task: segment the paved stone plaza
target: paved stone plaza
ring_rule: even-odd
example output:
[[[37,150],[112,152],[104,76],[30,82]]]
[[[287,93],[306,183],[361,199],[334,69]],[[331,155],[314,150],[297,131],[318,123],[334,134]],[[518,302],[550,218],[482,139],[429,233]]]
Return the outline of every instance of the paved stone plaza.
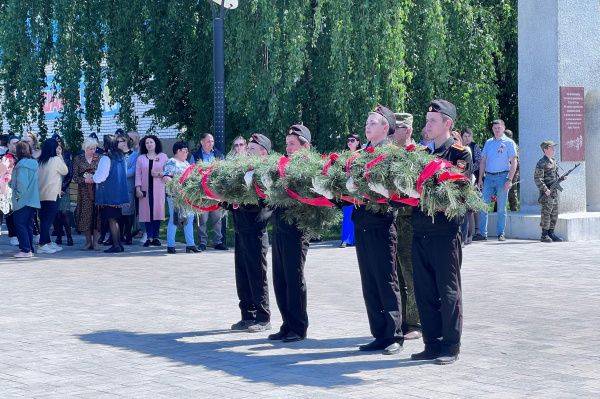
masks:
[[[550,244],[528,241],[486,242],[466,247],[463,266],[464,316],[463,346],[460,359],[455,365],[441,366],[407,361],[411,353],[422,350],[422,342],[407,342],[402,354],[394,356],[358,353],[356,346],[370,339],[354,249],[338,249],[332,244],[312,245],[306,267],[310,324],[308,340],[288,345],[266,341],[266,334],[229,333],[228,326],[239,319],[233,275],[233,251],[166,256],[164,249],[146,250],[139,246],[127,247],[128,253],[112,256],[69,249],[53,256],[40,256],[33,260],[13,261],[7,254],[12,252],[5,235],[0,238],[0,282],[0,398],[414,398],[600,398],[600,247],[599,242]],[[273,327],[278,327],[280,319],[272,292]]]

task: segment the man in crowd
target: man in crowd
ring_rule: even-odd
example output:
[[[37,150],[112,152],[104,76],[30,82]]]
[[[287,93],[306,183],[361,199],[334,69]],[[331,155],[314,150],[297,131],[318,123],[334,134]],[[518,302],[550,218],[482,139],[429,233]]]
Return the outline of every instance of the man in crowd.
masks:
[[[558,190],[551,190],[549,187],[558,180],[558,164],[554,158],[555,148],[555,143],[551,141],[545,141],[540,144],[544,155],[537,163],[534,174],[534,180],[536,185],[540,191],[541,217],[541,221],[540,225],[542,229],[541,241],[546,243],[557,242],[562,242],[561,238],[555,235],[554,231],[558,218],[558,209],[559,201]]]
[[[399,287],[396,252],[397,238],[396,228],[394,224],[395,216],[395,211],[375,212],[368,209],[364,204],[353,209],[352,219],[354,223],[356,241],[355,245],[361,279],[362,289],[371,333],[375,339],[371,342],[358,347],[360,351],[372,351],[383,350],[383,354],[394,354],[400,352],[403,346],[401,297]],[[368,142],[367,147],[376,147],[390,143],[387,137],[395,134],[396,119],[393,113],[385,107],[379,105],[374,112],[370,112],[366,122],[365,131]]]
[[[412,207],[405,205],[399,207],[395,223],[397,231],[398,242],[397,247],[397,272],[401,297],[402,313],[402,331],[405,340],[416,339],[421,338],[421,329],[418,311],[414,292],[412,258],[412,247],[413,233],[411,221]],[[403,148],[409,145],[415,145],[412,135],[413,131],[413,115],[408,113],[396,113],[396,126],[393,138],[396,145]]]
[[[269,298],[267,275],[267,262],[268,242],[267,225],[272,212],[268,207],[260,205],[240,205],[239,207],[227,206],[232,212],[235,234],[235,252],[234,256],[236,285],[241,313],[241,320],[232,326],[231,330],[245,330],[249,332],[259,332],[269,330],[271,326],[270,321]],[[271,141],[265,136],[261,134],[253,134],[248,142],[247,149],[248,155],[254,155],[262,157],[266,157],[271,150]]]
[[[273,231],[272,254],[273,282],[276,299],[283,321],[282,325],[277,333],[269,335],[269,340],[281,340],[285,342],[295,342],[305,339],[308,327],[307,302],[307,290],[303,271],[309,246],[309,241],[296,224],[290,223],[285,219],[285,208],[276,208],[273,213]],[[288,157],[302,149],[308,149],[311,145],[311,131],[305,126],[298,124],[289,127],[286,137],[286,152]]]
[[[459,356],[462,328],[462,302],[460,269],[462,261],[462,253],[459,230],[461,222],[460,218],[449,219],[441,212],[435,214],[433,219],[416,206],[412,213],[413,233],[413,273],[416,299],[421,322],[423,339],[425,346],[424,351],[411,355],[412,360],[434,360],[438,364],[449,364],[455,362]],[[472,160],[470,152],[460,145],[456,144],[451,132],[457,116],[455,105],[445,100],[433,100],[427,111],[425,130],[428,137],[434,140],[433,154],[454,164],[470,179]]]
[[[504,134],[505,128],[504,120],[498,119],[492,122],[492,128],[494,137],[487,140],[484,146],[480,162],[478,185],[482,190],[484,202],[489,205],[492,200],[492,196],[496,196],[498,213],[497,224],[497,235],[499,241],[505,241],[506,205],[510,188],[517,169],[517,154],[515,142],[509,138]],[[480,241],[487,240],[488,214],[487,209],[480,211],[480,219],[479,234],[473,237],[473,241]]]
[[[202,251],[206,250],[208,241],[208,225],[209,223],[213,231],[213,244],[215,249],[220,250],[225,250],[229,249],[223,244],[222,221],[224,214],[224,209],[219,209],[215,211],[203,212],[198,216],[199,224],[199,249]],[[201,137],[201,145],[199,149],[192,154],[191,163],[195,163],[202,162],[208,166],[216,160],[225,158],[219,150],[214,147],[214,137],[209,133],[204,133]]]

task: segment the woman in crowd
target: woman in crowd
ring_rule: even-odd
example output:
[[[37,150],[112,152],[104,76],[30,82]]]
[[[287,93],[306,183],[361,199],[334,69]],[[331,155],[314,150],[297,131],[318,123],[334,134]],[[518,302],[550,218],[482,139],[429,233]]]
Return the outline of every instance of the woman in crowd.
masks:
[[[62,157],[68,169],[67,175],[63,177],[60,197],[58,201],[58,211],[54,221],[54,227],[57,237],[55,242],[58,246],[62,245],[62,238],[65,234],[67,238],[67,246],[73,246],[73,241],[72,237],[70,216],[71,210],[70,185],[72,180],[73,173],[72,157],[70,152],[65,149],[65,145],[63,139],[55,133],[51,138],[56,139],[62,151]]]
[[[120,234],[119,221],[121,217],[121,207],[129,202],[129,198],[127,192],[127,183],[124,153],[118,147],[117,138],[113,135],[105,135],[103,143],[104,150],[104,154],[100,159],[97,169],[93,176],[87,175],[85,179],[86,183],[96,183],[95,204],[100,207],[101,217],[107,220],[112,240],[112,246],[103,252],[107,253],[116,253],[123,252],[125,248],[121,245]]]
[[[167,252],[171,254],[176,253],[175,246],[175,237],[178,226],[183,226],[183,229],[186,242],[186,253],[195,253],[200,252],[195,245],[193,227],[194,221],[194,217],[193,213],[188,213],[175,207],[173,199],[167,191],[167,202],[169,209],[169,218],[167,226]],[[174,143],[172,150],[174,155],[165,165],[164,170],[164,178],[165,184],[172,179],[177,178],[183,173],[186,168],[190,165],[187,160],[189,153],[188,143],[181,141]]]
[[[97,140],[91,137],[87,137],[82,144],[83,153],[76,156],[73,162],[73,180],[77,185],[77,205],[75,213],[75,221],[78,231],[85,235],[86,241],[83,250],[93,250],[97,249],[97,242],[99,234],[99,219],[98,210],[95,204],[95,184],[86,182],[86,176],[90,176],[94,174],[97,169],[100,158],[96,151],[98,144]]]
[[[10,213],[12,197],[12,191],[9,185],[15,161],[14,155],[9,150],[9,139],[7,136],[6,141],[6,150],[0,157],[0,227],[3,221],[4,216]],[[7,217],[7,228],[10,227]]]
[[[241,136],[237,136],[232,142],[232,146],[228,154],[227,153],[227,158],[235,156],[246,155],[247,153],[247,142],[245,138]]]
[[[42,150],[39,147],[39,140],[37,136],[34,132],[28,132],[23,135],[22,140],[23,141],[29,144],[31,151],[32,157],[37,160],[41,155]]]
[[[8,152],[4,155],[3,159],[9,163],[9,167],[11,171],[11,177],[12,175],[12,171],[17,161],[16,156],[16,145],[20,140],[14,136],[10,136],[8,142]],[[17,246],[19,245],[17,237],[16,230],[14,223],[12,210],[11,211],[6,215],[5,219],[8,232],[9,241],[10,245]],[[6,195],[5,193],[5,200],[10,202],[12,208],[12,190],[8,184]]]
[[[165,219],[165,186],[163,180],[164,172],[164,166],[169,159],[162,151],[162,144],[158,138],[154,135],[147,135],[140,142],[140,154],[136,163],[136,173],[135,178],[136,196],[139,200],[139,221],[145,223],[147,238],[144,247],[162,245],[158,238],[161,221]]]
[[[40,231],[39,252],[51,254],[62,250],[62,248],[51,241],[50,230],[58,211],[58,200],[62,190],[62,178],[68,174],[68,169],[62,157],[62,149],[57,140],[51,138],[44,141],[39,159],[39,173],[38,171],[41,208],[39,212],[40,220]]]
[[[122,216],[120,221],[121,233],[121,240],[126,245],[132,245],[132,231],[135,214],[135,168],[130,168],[131,158],[135,156],[135,155],[131,149],[133,142],[131,138],[122,130],[118,128],[116,135],[118,148],[123,152],[125,161],[127,184],[127,191],[129,199],[128,203],[121,208]]]
[[[38,163],[32,158],[30,146],[24,142],[18,142],[16,145],[16,157],[18,161],[15,166],[11,178],[10,185],[13,191],[12,200],[13,220],[17,235],[19,244],[20,252],[14,255],[15,258],[31,258],[34,252],[33,233],[33,217],[35,210],[40,208],[40,202],[38,180]]]
[[[354,246],[354,225],[351,218],[354,205],[350,205],[343,206],[343,216],[341,234],[341,239],[340,248],[344,248],[347,246]],[[358,134],[349,134],[347,137],[347,146],[349,150],[353,152],[361,149],[361,143],[360,138]]]

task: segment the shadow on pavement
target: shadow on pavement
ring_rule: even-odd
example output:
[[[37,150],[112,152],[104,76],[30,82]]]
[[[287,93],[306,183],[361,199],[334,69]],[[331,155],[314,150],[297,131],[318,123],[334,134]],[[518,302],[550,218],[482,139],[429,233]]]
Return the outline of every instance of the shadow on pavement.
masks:
[[[114,347],[165,358],[183,365],[202,366],[212,370],[218,370],[256,382],[268,382],[279,386],[300,385],[320,387],[327,387],[360,384],[364,382],[360,377],[351,375],[363,371],[382,370],[401,367],[416,366],[422,363],[407,360],[408,355],[392,356],[385,356],[377,352],[370,355],[355,349],[359,344],[367,342],[372,338],[346,338],[315,340],[311,339],[289,344],[259,338],[226,340],[227,336],[238,336],[246,333],[238,333],[227,330],[155,334],[149,334],[115,330],[107,330],[77,336],[85,342]],[[223,339],[213,340],[218,336],[223,336]],[[298,350],[290,355],[289,350]],[[361,360],[352,360],[359,355]]]

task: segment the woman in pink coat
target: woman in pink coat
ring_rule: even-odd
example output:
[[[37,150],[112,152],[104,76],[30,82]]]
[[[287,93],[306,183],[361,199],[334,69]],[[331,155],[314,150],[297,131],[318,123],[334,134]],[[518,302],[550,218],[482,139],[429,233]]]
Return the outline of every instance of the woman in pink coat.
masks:
[[[167,155],[162,152],[162,145],[159,139],[154,135],[147,135],[140,142],[140,155],[137,159],[136,165],[135,182],[136,196],[139,200],[139,221],[145,223],[147,236],[147,240],[143,245],[144,247],[162,245],[158,238],[161,221],[165,220],[165,186],[162,179],[164,166],[168,159]]]

